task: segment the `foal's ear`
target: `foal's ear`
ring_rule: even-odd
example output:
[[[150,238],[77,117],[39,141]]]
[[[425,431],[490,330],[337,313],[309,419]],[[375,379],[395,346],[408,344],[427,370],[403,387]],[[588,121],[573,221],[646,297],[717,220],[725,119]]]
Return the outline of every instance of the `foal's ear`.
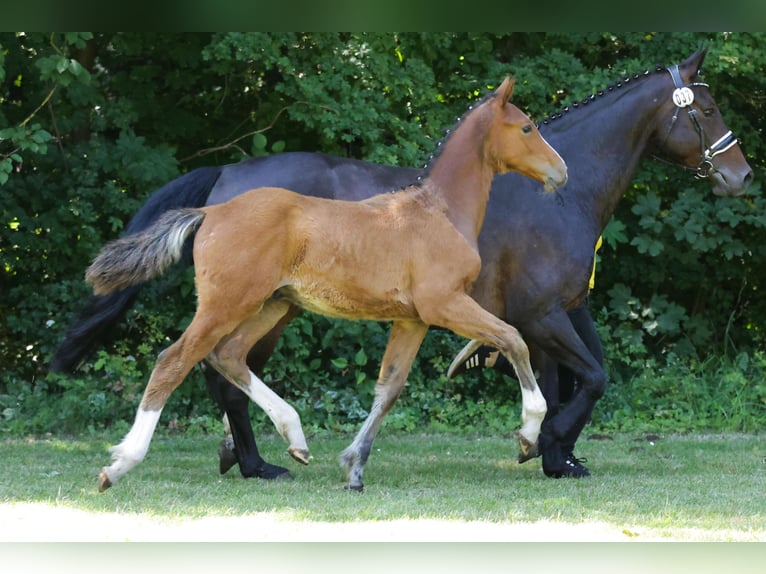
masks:
[[[506,77],[502,83],[496,91],[496,92],[501,98],[501,105],[504,106],[510,99],[513,93],[515,84],[515,78]]]

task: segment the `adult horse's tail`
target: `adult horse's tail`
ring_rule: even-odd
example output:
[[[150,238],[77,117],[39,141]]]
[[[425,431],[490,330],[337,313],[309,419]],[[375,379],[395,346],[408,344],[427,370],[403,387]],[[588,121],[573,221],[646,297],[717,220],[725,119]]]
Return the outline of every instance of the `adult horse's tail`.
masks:
[[[51,362],[50,369],[56,372],[70,372],[103,341],[105,333],[120,320],[135,299],[142,286],[135,285],[122,290],[113,292],[107,295],[91,296],[68,329]],[[196,169],[168,183],[153,193],[128,224],[125,230],[125,235],[138,233],[148,228],[161,214],[170,209],[185,207],[199,207],[204,206],[211,191],[220,176],[221,168],[216,166]]]
[[[141,233],[128,235],[113,241],[104,246],[93,262],[86,271],[85,278],[86,282],[93,287],[94,294],[103,295],[132,286],[146,282],[159,276],[171,265],[180,260],[186,240],[206,216],[202,209],[184,208],[165,212],[156,223]]]

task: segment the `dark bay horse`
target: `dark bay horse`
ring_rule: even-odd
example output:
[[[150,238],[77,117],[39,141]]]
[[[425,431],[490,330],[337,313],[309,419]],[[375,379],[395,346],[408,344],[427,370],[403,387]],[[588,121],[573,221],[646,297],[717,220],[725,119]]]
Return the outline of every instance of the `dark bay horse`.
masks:
[[[196,364],[205,359],[267,412],[282,435],[290,442],[289,454],[307,464],[309,453],[297,413],[250,371],[245,359],[251,348],[295,306],[336,318],[392,321],[371,411],[353,442],[341,455],[350,490],[363,490],[363,471],[380,424],[402,391],[414,359],[430,325],[437,326],[499,348],[515,368],[522,391],[522,426],[520,433],[525,453],[534,455],[547,406],[530,366],[527,347],[517,330],[483,308],[468,294],[481,269],[478,240],[494,175],[514,171],[543,183],[550,192],[567,182],[567,166],[524,113],[509,102],[515,83],[509,78],[461,120],[419,183],[357,202],[317,198],[274,187],[257,188],[216,206],[169,210],[148,230],[107,243],[85,273],[97,296],[153,279],[181,257],[184,243],[192,234],[197,302],[195,317],[179,339],[159,355],[130,431],[112,451],[113,463],[99,474],[99,490],[107,489],[144,458],[166,400]]]
[[[569,183],[553,198],[534,192],[538,185],[512,173],[495,178],[478,247],[484,264],[472,294],[480,304],[519,329],[532,351],[543,349],[552,360],[571,367],[582,384],[578,403],[558,413],[554,406],[556,387],[539,380],[548,403],[549,433],[553,438],[542,461],[545,472],[552,476],[572,473],[561,460],[567,453],[555,451],[555,441],[575,440],[606,383],[606,373],[573,328],[566,314],[586,295],[595,244],[643,158],[655,156],[681,165],[709,181],[715,195],[742,195],[754,176],[737,144],[720,151],[734,141],[706,85],[700,85],[697,72],[705,57],[701,50],[676,67],[661,68],[628,77],[544,120],[539,129],[569,165]],[[181,206],[213,205],[257,186],[283,186],[305,194],[356,200],[407,185],[424,173],[418,169],[384,166],[355,160],[308,153],[287,153],[220,167],[199,168],[173,181],[154,193],[129,223],[126,234],[142,231],[166,209]],[[51,364],[55,370],[72,370],[103,338],[103,334],[119,320],[138,292],[138,285],[113,294],[92,298],[68,331]],[[228,413],[242,475],[269,478],[284,475],[287,470],[267,463],[260,457],[248,418],[248,398],[209,368],[206,373],[212,394]],[[254,347],[247,360],[257,374],[272,352],[288,317]],[[686,85],[692,91],[694,102],[681,109],[673,102],[673,93]],[[543,353],[533,352],[533,361]]]

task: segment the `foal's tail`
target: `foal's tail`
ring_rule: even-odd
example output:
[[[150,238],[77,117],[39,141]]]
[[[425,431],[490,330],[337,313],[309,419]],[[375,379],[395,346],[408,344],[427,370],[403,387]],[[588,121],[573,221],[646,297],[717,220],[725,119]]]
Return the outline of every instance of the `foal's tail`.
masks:
[[[198,228],[205,216],[204,210],[192,208],[183,208],[166,212],[150,227],[141,233],[124,236],[107,244],[86,271],[85,281],[92,286],[95,295],[102,295],[148,281],[159,276],[170,266],[178,261],[181,257],[185,240]]]
[[[50,367],[53,372],[72,372],[90,353],[103,344],[113,326],[118,323],[133,303],[143,285],[136,285],[101,296],[91,295],[70,323],[65,334],[51,360]],[[129,235],[139,233],[151,226],[163,213],[171,209],[204,206],[213,188],[220,177],[222,168],[217,166],[197,168],[166,184],[151,195],[126,226],[124,234]]]

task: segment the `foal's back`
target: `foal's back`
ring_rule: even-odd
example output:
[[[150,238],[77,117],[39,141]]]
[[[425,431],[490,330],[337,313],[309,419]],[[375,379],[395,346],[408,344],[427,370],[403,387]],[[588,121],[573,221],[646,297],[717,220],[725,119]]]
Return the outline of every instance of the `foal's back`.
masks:
[[[205,208],[206,216],[195,238],[195,264],[201,303],[206,296],[221,297],[223,287],[234,300],[254,303],[273,294],[287,299],[310,311],[341,318],[387,320],[418,318],[417,301],[419,292],[425,289],[462,289],[477,277],[480,267],[478,254],[447,220],[445,206],[439,196],[419,186],[397,192],[382,194],[361,202],[331,200],[305,196],[280,188],[261,188],[250,191],[226,203]],[[205,282],[206,277],[216,277],[213,282]]]

